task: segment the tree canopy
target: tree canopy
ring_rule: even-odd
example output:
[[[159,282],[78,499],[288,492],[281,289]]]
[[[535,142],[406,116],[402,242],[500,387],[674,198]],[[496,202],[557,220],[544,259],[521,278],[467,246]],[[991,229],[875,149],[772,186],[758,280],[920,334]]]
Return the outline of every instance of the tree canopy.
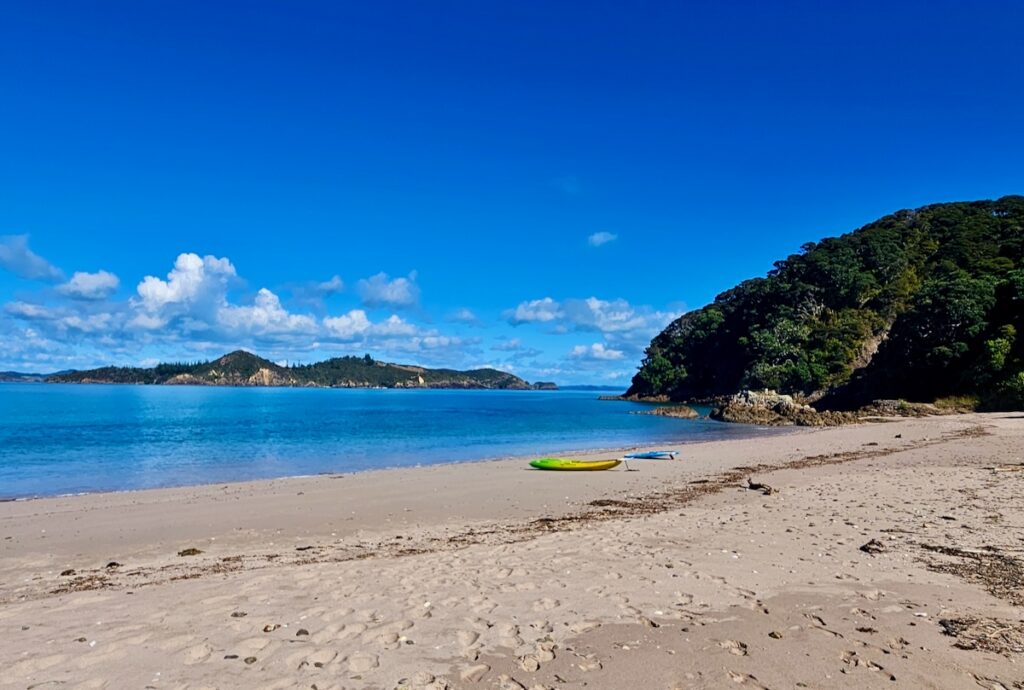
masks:
[[[1009,196],[993,201],[947,203],[900,211],[847,234],[804,245],[799,253],[778,262],[766,277],[748,280],[716,297],[713,303],[680,317],[653,339],[627,394],[641,396],[665,395],[681,400],[728,394],[742,388],[768,388],[820,398],[825,406],[846,407],[889,396],[928,402],[944,396],[971,396],[990,409],[1024,407],[1024,276],[1024,196]]]

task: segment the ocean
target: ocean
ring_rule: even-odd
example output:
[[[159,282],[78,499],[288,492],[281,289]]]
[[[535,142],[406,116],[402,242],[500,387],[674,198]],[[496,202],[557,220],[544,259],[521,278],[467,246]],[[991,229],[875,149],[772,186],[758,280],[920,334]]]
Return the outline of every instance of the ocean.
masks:
[[[599,401],[595,391],[481,391],[251,388],[32,384],[0,384],[0,499],[214,483],[467,461],[630,446],[686,443],[763,433],[772,431],[705,420],[684,420],[629,413],[648,407],[637,403]]]

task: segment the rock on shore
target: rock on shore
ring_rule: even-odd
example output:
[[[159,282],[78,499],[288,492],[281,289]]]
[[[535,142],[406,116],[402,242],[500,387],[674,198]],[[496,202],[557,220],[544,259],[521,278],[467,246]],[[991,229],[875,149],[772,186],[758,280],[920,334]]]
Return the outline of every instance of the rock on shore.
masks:
[[[691,407],[684,405],[672,405],[668,406],[660,406],[637,413],[647,415],[671,417],[685,419],[695,419],[700,417],[699,413]]]
[[[809,405],[797,403],[792,396],[781,394],[771,390],[759,391],[744,390],[736,394],[723,405],[713,409],[709,416],[720,421],[774,426],[836,426],[858,422],[859,417],[858,413],[848,412],[827,411],[819,412]]]

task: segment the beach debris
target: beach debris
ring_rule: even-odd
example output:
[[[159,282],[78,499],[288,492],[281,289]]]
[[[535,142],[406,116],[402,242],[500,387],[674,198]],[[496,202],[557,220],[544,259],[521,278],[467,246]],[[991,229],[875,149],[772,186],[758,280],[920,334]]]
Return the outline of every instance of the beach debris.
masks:
[[[783,637],[783,633],[779,631],[772,631],[768,633],[768,636],[773,639],[782,639]]]
[[[263,627],[263,632],[268,633],[272,632],[280,628],[280,624],[268,624]]]
[[[932,571],[955,575],[967,581],[981,585],[992,595],[1018,606],[1024,605],[1024,560],[1000,552],[994,548],[988,548],[979,551],[967,550],[955,547],[940,546],[921,543],[920,547],[934,556],[923,559],[927,568]],[[945,556],[945,559],[938,559],[938,555]]]
[[[777,492],[775,489],[769,485],[761,482],[757,482],[750,478],[747,478],[747,489],[751,490],[758,491],[765,495],[771,495]]]
[[[235,654],[228,654],[223,657],[226,660],[234,660],[239,658],[239,655]]]
[[[67,569],[61,572],[60,575],[63,576],[74,576],[76,573],[75,569],[71,568],[73,569]]]
[[[122,564],[116,561],[111,561],[106,564],[105,568],[108,569],[115,569],[121,567]]]
[[[876,555],[885,551],[886,547],[884,543],[876,539],[872,539],[858,548],[860,550],[871,555]]]
[[[242,618],[248,615],[247,612],[241,611],[236,611],[231,613],[231,617],[234,618]]]
[[[303,636],[308,636],[310,635],[309,631],[304,628],[300,628],[296,633],[296,637]]]
[[[294,550],[299,551],[306,551],[310,550],[314,548],[312,545],[302,545],[304,546],[299,546]]]
[[[1024,653],[1024,622],[994,619],[990,618],[963,617],[938,620],[944,634],[957,639],[953,646],[961,649],[986,651],[1005,655]]]
[[[203,553],[203,551],[197,548],[191,547],[179,551],[177,555],[181,557],[195,556]]]
[[[253,656],[249,656],[244,659],[243,660],[245,664],[250,665],[254,664],[257,660],[257,657]]]

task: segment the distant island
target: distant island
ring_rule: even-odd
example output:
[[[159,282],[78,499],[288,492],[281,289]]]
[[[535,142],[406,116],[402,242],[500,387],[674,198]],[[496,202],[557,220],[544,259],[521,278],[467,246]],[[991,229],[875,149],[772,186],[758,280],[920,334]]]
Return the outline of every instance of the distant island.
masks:
[[[82,371],[65,372],[45,377],[45,381],[51,383],[238,386],[291,387],[482,389],[519,390],[552,390],[557,388],[554,383],[542,382],[533,385],[515,375],[490,368],[462,371],[450,369],[431,369],[417,366],[380,362],[367,355],[363,357],[345,356],[310,364],[283,366],[240,349],[212,361],[189,363],[163,363],[151,368],[129,367],[105,367]]]
[[[59,374],[51,374],[29,373],[10,371],[2,371],[0,374],[0,382],[25,383],[41,382],[50,377]],[[59,372],[61,374],[70,372]]]
[[[804,245],[801,252],[778,262],[766,277],[750,279],[719,295],[711,304],[681,316],[653,339],[626,395],[634,399],[697,400],[732,394],[743,389],[770,389],[793,395],[822,409],[851,410],[879,399],[902,399],[970,409],[1024,409],[1024,196],[1009,196],[993,201],[945,203],[894,213],[848,234]]]

